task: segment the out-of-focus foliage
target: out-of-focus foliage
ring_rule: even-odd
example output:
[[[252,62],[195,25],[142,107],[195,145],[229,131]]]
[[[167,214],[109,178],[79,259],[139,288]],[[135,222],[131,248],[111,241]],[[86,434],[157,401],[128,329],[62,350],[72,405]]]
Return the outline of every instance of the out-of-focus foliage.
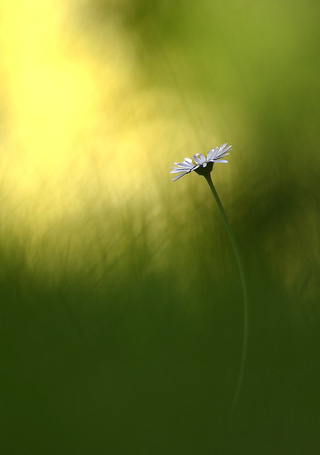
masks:
[[[231,453],[312,453],[318,437],[319,405],[319,227],[319,57],[319,7],[316,2],[237,1],[53,0],[42,2],[3,0],[0,35],[1,59],[0,183],[1,207],[0,251],[2,378],[5,453],[184,454]],[[249,349],[244,384],[232,423],[227,424],[239,367],[242,327],[241,287],[233,255],[217,209],[203,178],[193,174],[172,184],[169,172],[172,163],[225,142],[233,144],[228,165],[215,165],[212,176],[235,231],[245,264],[249,293]]]

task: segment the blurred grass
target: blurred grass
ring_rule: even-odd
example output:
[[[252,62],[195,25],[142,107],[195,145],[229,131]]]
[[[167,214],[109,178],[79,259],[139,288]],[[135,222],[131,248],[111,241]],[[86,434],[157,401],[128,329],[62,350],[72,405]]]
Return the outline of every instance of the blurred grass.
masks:
[[[318,119],[318,6],[313,2],[200,2],[91,1],[78,3],[49,2],[44,9],[33,4],[23,30],[15,8],[4,2],[2,97],[0,250],[2,385],[2,453],[205,454],[209,453],[286,454],[317,453],[319,410],[319,238]],[[235,230],[245,262],[250,300],[249,352],[243,388],[233,421],[227,426],[239,367],[242,327],[241,288],[232,252],[217,210],[203,179],[193,174],[172,185],[168,172],[172,162],[227,141],[235,146],[228,165],[214,167],[214,181]],[[34,30],[27,47],[22,39],[27,28]]]

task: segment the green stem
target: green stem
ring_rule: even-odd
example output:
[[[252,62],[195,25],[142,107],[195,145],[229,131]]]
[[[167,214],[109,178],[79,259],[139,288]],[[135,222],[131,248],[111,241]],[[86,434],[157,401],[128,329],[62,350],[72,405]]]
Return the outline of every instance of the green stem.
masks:
[[[211,178],[210,172],[204,175],[214,196],[218,206],[231,243],[238,268],[240,276],[243,294],[243,335],[241,359],[239,374],[234,397],[231,410],[230,417],[232,416],[237,403],[242,384],[246,360],[248,337],[248,303],[247,290],[245,276],[241,258],[237,242],[233,231],[229,222],[222,204]]]

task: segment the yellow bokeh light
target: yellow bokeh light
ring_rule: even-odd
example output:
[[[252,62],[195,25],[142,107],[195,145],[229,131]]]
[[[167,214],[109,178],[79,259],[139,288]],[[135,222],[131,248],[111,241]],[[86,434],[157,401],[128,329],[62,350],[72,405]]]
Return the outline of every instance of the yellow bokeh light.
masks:
[[[104,22],[102,35],[96,34],[96,23],[89,18],[86,24],[87,29],[82,30],[79,8],[86,2],[55,0],[42,1],[28,0],[15,1],[3,0],[2,5],[3,22],[0,33],[2,75],[4,123],[1,146],[1,189],[3,197],[2,226],[7,243],[28,245],[27,257],[31,267],[43,270],[64,261],[67,250],[73,268],[81,267],[88,262],[98,262],[101,248],[108,252],[108,263],[125,256],[127,247],[141,231],[157,257],[158,246],[169,240],[164,234],[169,217],[163,200],[167,197],[179,199],[183,187],[176,189],[174,195],[165,196],[171,187],[169,170],[172,162],[197,151],[199,144],[197,135],[192,129],[179,91],[169,86],[146,83],[147,78],[138,63],[134,39],[112,15]],[[201,117],[210,120],[200,102],[192,102]],[[160,190],[160,182],[167,182],[168,187]],[[183,210],[182,204],[175,204],[175,210]],[[124,235],[126,228],[132,237]],[[212,133],[208,128],[208,133],[213,141]],[[161,262],[160,252],[156,261]]]
[[[37,263],[42,253],[46,264],[60,251],[64,251],[72,236],[72,256],[84,243],[75,237],[71,227],[85,219],[87,210],[104,213],[112,207],[120,207],[133,201],[138,204],[149,199],[149,210],[157,210],[157,184],[152,176],[156,171],[165,174],[169,182],[168,166],[172,160],[155,160],[155,156],[165,156],[169,143],[163,139],[179,122],[176,112],[165,118],[159,114],[159,104],[166,105],[166,99],[172,101],[171,94],[140,89],[131,45],[116,21],[110,20],[104,29],[105,57],[94,55],[94,40],[82,33],[75,21],[69,22],[80,2],[51,0],[45,1],[22,0],[13,2],[8,0],[2,2],[3,21],[0,33],[4,118],[1,146],[1,189],[3,197],[2,225],[6,235],[16,242],[22,235],[29,240],[29,261]],[[111,235],[109,249],[116,254],[127,245],[120,239],[117,249],[113,245],[117,240],[117,235]],[[92,223],[87,223],[82,232],[88,243],[93,240]],[[120,233],[116,223],[111,224],[105,229]],[[132,220],[132,229],[139,229],[139,224]],[[157,170],[151,163],[157,162]],[[44,237],[47,245],[44,249]]]
[[[84,61],[78,61],[66,52],[60,43],[65,7],[63,2],[42,2],[26,1],[14,2],[6,1],[4,5],[4,27],[2,27],[2,53],[5,78],[5,89],[9,108],[7,113],[8,119],[8,130],[6,158],[10,167],[10,176],[14,183],[16,195],[38,185],[48,178],[58,178],[70,161],[76,142],[90,126],[90,115],[93,110],[95,101],[95,89],[90,72]]]

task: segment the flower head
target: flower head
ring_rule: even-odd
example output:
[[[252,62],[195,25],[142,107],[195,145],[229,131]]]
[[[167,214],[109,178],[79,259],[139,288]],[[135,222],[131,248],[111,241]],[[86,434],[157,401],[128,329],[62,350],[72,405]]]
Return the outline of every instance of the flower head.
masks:
[[[205,171],[211,172],[214,163],[218,162],[221,163],[227,163],[228,161],[220,158],[222,158],[229,154],[230,149],[231,150],[232,146],[225,143],[219,147],[212,149],[207,153],[202,153],[194,154],[192,159],[186,157],[182,163],[173,163],[177,166],[171,168],[172,169],[170,173],[179,174],[172,178],[172,180],[175,181],[192,171],[196,171],[200,174],[203,174],[204,168],[208,167]]]

